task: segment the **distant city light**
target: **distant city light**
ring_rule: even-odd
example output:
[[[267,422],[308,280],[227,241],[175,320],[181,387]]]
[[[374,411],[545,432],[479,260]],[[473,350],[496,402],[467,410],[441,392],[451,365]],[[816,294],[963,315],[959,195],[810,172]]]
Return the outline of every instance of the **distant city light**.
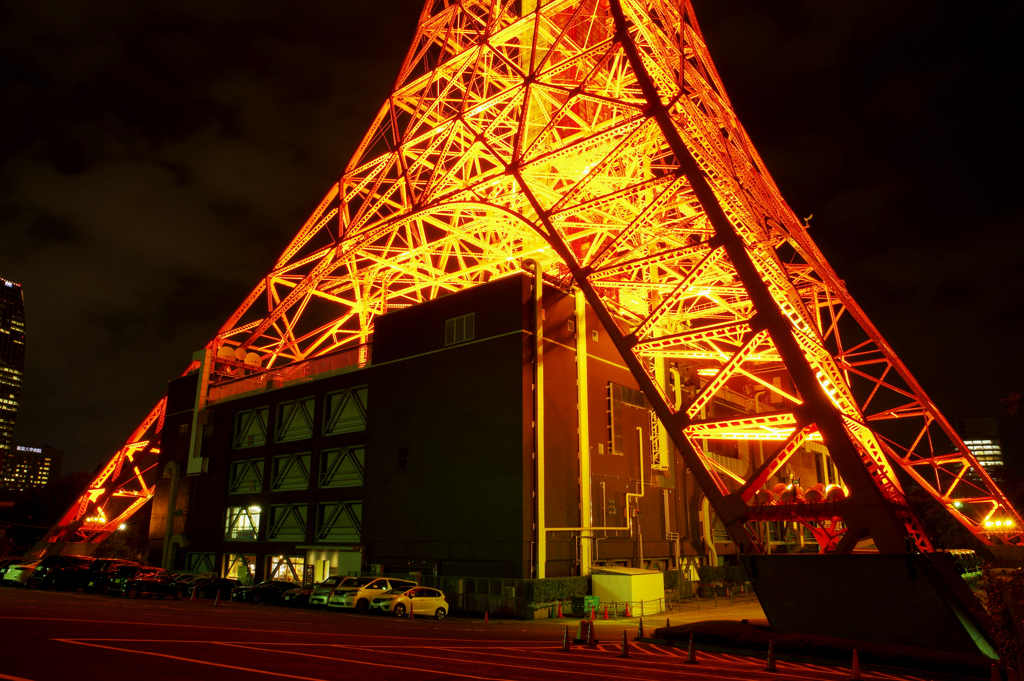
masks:
[[[118,530],[123,530],[127,529],[127,525],[123,523],[119,526]]]

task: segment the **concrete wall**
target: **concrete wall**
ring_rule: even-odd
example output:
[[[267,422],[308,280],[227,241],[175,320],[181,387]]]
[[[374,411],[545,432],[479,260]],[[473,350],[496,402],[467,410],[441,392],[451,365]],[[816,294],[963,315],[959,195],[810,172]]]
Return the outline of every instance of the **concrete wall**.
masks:
[[[795,555],[743,556],[742,560],[764,610],[774,630],[781,633],[814,633],[860,640],[916,646],[946,651],[977,654],[986,652],[971,638],[981,634],[972,621],[972,613],[954,612],[950,604],[954,600],[940,595],[946,587],[937,577],[939,570],[949,566],[931,564],[944,560],[946,556],[862,554],[858,555]]]

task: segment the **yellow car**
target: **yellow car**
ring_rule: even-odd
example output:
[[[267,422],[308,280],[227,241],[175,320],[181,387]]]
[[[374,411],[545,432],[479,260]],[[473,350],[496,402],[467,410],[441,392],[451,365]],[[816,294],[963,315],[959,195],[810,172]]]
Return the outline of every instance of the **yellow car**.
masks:
[[[398,617],[405,617],[411,610],[414,615],[431,616],[438,620],[444,620],[449,609],[449,605],[443,593],[436,589],[418,586],[411,588],[401,588],[393,589],[373,598],[371,602],[371,609],[379,609],[383,612],[389,612]]]

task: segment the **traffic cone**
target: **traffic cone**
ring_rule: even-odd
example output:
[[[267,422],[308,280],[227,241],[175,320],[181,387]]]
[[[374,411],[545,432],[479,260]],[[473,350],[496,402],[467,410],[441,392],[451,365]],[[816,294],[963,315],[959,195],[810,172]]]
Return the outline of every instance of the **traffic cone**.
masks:
[[[593,621],[596,619],[595,614],[596,614],[596,610],[595,606],[592,605],[590,616],[590,620]]]
[[[1007,670],[1007,681],[1019,681],[1015,668],[1009,667]]]
[[[587,625],[587,636],[586,645],[589,647],[596,647],[597,643],[595,636],[594,626],[594,622],[590,621]]]
[[[485,614],[484,621],[485,624],[489,623],[489,612],[485,610]]]
[[[775,658],[774,641],[770,639],[769,644],[767,663],[764,671],[776,672],[777,670]],[[857,672],[859,674],[859,667]]]
[[[608,620],[609,619],[608,608],[607,603],[604,607],[604,620]]]
[[[219,607],[220,605],[220,591],[219,589],[216,593],[215,601],[213,605],[215,607]]]
[[[643,638],[644,636],[643,622],[642,617],[641,617],[639,621],[638,633],[637,638]]]
[[[689,642],[687,658],[683,663],[692,664],[698,664],[696,655],[696,651],[694,647],[694,636],[691,632]]]
[[[563,615],[562,604],[560,600],[558,603],[557,616],[557,618],[563,618]]]
[[[862,679],[860,668],[858,653],[856,649],[853,650],[852,672],[851,681],[861,681]]]
[[[190,602],[194,602],[195,600],[196,591],[196,587],[193,587],[191,591],[190,600]]]
[[[620,653],[618,657],[622,658],[626,658],[630,657],[626,630],[624,630],[622,640]]]
[[[1002,681],[1002,677],[999,668],[997,664],[993,663],[991,666],[991,681]]]
[[[625,604],[624,617],[628,618],[632,617],[631,616],[629,609],[629,604],[627,601]]]
[[[666,619],[666,628],[670,627],[671,626],[668,616]]]
[[[563,640],[562,644],[561,651],[566,652],[570,651],[570,645],[568,637],[568,625],[565,625],[564,630]]]

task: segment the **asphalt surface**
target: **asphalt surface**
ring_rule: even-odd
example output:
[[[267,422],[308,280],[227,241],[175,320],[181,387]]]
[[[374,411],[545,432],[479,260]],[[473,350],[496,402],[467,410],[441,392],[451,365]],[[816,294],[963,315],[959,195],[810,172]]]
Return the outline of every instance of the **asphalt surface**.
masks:
[[[685,664],[685,650],[632,642],[638,627],[637,620],[597,621],[595,630],[600,641],[598,647],[573,646],[569,652],[560,651],[565,623],[573,635],[579,620],[481,620],[451,617],[442,622],[423,618],[410,619],[232,603],[214,607],[211,601],[132,600],[92,594],[0,588],[0,679],[18,681],[82,681],[137,678],[149,680],[212,679],[227,681],[280,678],[312,681],[402,679],[580,679],[594,677],[641,681],[683,678],[697,680],[817,679],[847,681],[850,669],[779,661],[777,673],[764,672],[765,660],[717,653],[699,652],[699,665]],[[742,604],[671,615],[672,624],[699,619],[740,619],[760,612],[755,605]],[[863,672],[863,678],[889,681],[927,677]],[[629,640],[630,658],[619,658],[624,630]],[[645,619],[645,628],[664,625],[665,615]]]

